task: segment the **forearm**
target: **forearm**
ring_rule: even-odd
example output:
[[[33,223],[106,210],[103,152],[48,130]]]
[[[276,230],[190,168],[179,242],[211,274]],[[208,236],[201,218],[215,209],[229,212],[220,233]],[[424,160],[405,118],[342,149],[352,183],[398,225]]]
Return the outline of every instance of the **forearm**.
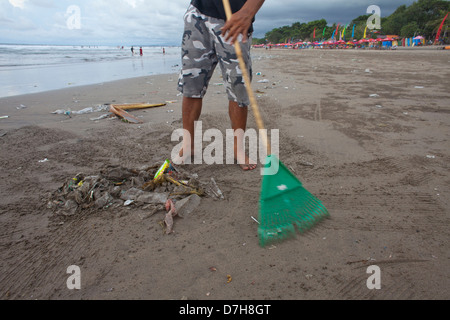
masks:
[[[248,0],[242,8],[237,12],[233,14],[222,29],[223,34],[226,34],[225,39],[227,41],[231,40],[232,43],[236,41],[236,40],[239,35],[243,35],[243,42],[246,42],[248,39],[248,31],[252,24],[253,19],[263,4],[265,0]]]
[[[266,0],[248,0],[242,8],[241,11],[247,15],[251,17],[254,17],[258,12],[262,6],[265,1]]]

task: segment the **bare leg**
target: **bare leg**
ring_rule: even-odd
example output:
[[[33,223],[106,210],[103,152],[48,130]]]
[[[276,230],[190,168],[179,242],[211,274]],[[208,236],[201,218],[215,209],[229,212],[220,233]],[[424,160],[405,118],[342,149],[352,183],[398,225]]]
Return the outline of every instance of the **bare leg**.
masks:
[[[232,128],[236,133],[241,131],[241,134],[235,134],[234,147],[234,156],[238,163],[244,171],[254,170],[257,167],[256,162],[248,158],[248,157],[245,153],[243,144],[238,142],[242,142],[243,138],[242,133],[245,132],[247,125],[248,111],[248,107],[240,107],[237,102],[230,101],[229,106],[229,114],[231,122]],[[235,131],[239,129],[242,130]]]
[[[194,147],[194,138],[195,122],[199,120],[202,110],[203,100],[196,98],[190,98],[184,97],[183,100],[182,111],[183,125],[183,129],[189,132],[190,136],[184,136],[183,141],[183,149],[181,150],[179,155],[185,160],[189,157],[193,155]],[[190,150],[190,154],[185,154],[184,150]]]

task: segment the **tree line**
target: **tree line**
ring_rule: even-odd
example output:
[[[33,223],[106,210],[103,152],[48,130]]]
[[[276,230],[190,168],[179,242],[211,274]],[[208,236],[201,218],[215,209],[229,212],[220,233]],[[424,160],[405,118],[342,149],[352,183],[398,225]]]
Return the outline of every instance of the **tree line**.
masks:
[[[317,20],[306,23],[296,22],[289,26],[285,26],[274,29],[266,33],[264,38],[260,39],[254,39],[254,44],[273,43],[283,43],[286,41],[296,42],[298,41],[331,39],[338,28],[339,33],[334,37],[339,38],[343,33],[345,39],[352,39],[352,34],[354,39],[362,39],[366,31],[366,38],[377,38],[379,34],[390,35],[397,35],[401,37],[412,37],[420,35],[428,39],[435,37],[441,23],[446,14],[450,11],[450,1],[440,0],[418,0],[409,6],[403,5],[397,8],[390,16],[381,18],[381,29],[366,30],[367,21],[372,15],[362,15],[354,19],[348,25],[339,25],[335,23],[331,25],[324,19]],[[447,33],[450,18],[448,17],[442,31],[442,36]]]

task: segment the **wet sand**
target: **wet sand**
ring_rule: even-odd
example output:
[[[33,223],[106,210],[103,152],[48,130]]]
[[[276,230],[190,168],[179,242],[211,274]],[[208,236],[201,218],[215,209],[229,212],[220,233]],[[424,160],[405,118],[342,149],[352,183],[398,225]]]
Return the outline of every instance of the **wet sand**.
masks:
[[[280,158],[310,192],[323,201],[331,216],[310,231],[293,239],[264,248],[259,247],[256,221],[261,181],[259,170],[244,173],[237,165],[192,165],[185,168],[207,182],[213,176],[225,196],[224,201],[205,197],[196,211],[187,218],[174,218],[174,234],[166,235],[161,224],[165,213],[158,213],[143,220],[144,207],[120,206],[66,216],[48,207],[51,197],[67,180],[81,172],[93,175],[110,166],[139,168],[165,160],[177,143],[171,142],[172,131],[181,128],[181,99],[176,89],[177,74],[153,76],[0,99],[0,124],[0,191],[1,248],[0,299],[74,299],[229,300],[392,299],[396,300],[449,299],[450,271],[449,239],[450,205],[450,129],[450,51],[424,50],[368,51],[358,50],[273,50],[254,49],[253,85],[267,129],[280,129]],[[131,112],[144,122],[139,125],[127,124],[115,118],[93,121],[100,113],[67,116],[51,112],[62,109],[75,111],[108,103],[167,102],[165,107]],[[226,96],[217,71],[205,100],[202,117],[203,129],[216,128],[224,132],[229,126]],[[67,289],[67,267],[77,265],[81,268],[82,289],[73,291]],[[381,290],[369,290],[367,268],[373,264],[381,268]],[[248,128],[257,128],[251,111]]]

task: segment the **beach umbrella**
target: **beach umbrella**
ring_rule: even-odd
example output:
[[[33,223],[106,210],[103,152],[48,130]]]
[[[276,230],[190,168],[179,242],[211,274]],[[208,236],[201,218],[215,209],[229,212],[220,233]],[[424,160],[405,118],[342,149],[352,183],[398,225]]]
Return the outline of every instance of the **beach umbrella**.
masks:
[[[422,36],[418,36],[413,39],[415,40],[421,40],[425,38]]]

